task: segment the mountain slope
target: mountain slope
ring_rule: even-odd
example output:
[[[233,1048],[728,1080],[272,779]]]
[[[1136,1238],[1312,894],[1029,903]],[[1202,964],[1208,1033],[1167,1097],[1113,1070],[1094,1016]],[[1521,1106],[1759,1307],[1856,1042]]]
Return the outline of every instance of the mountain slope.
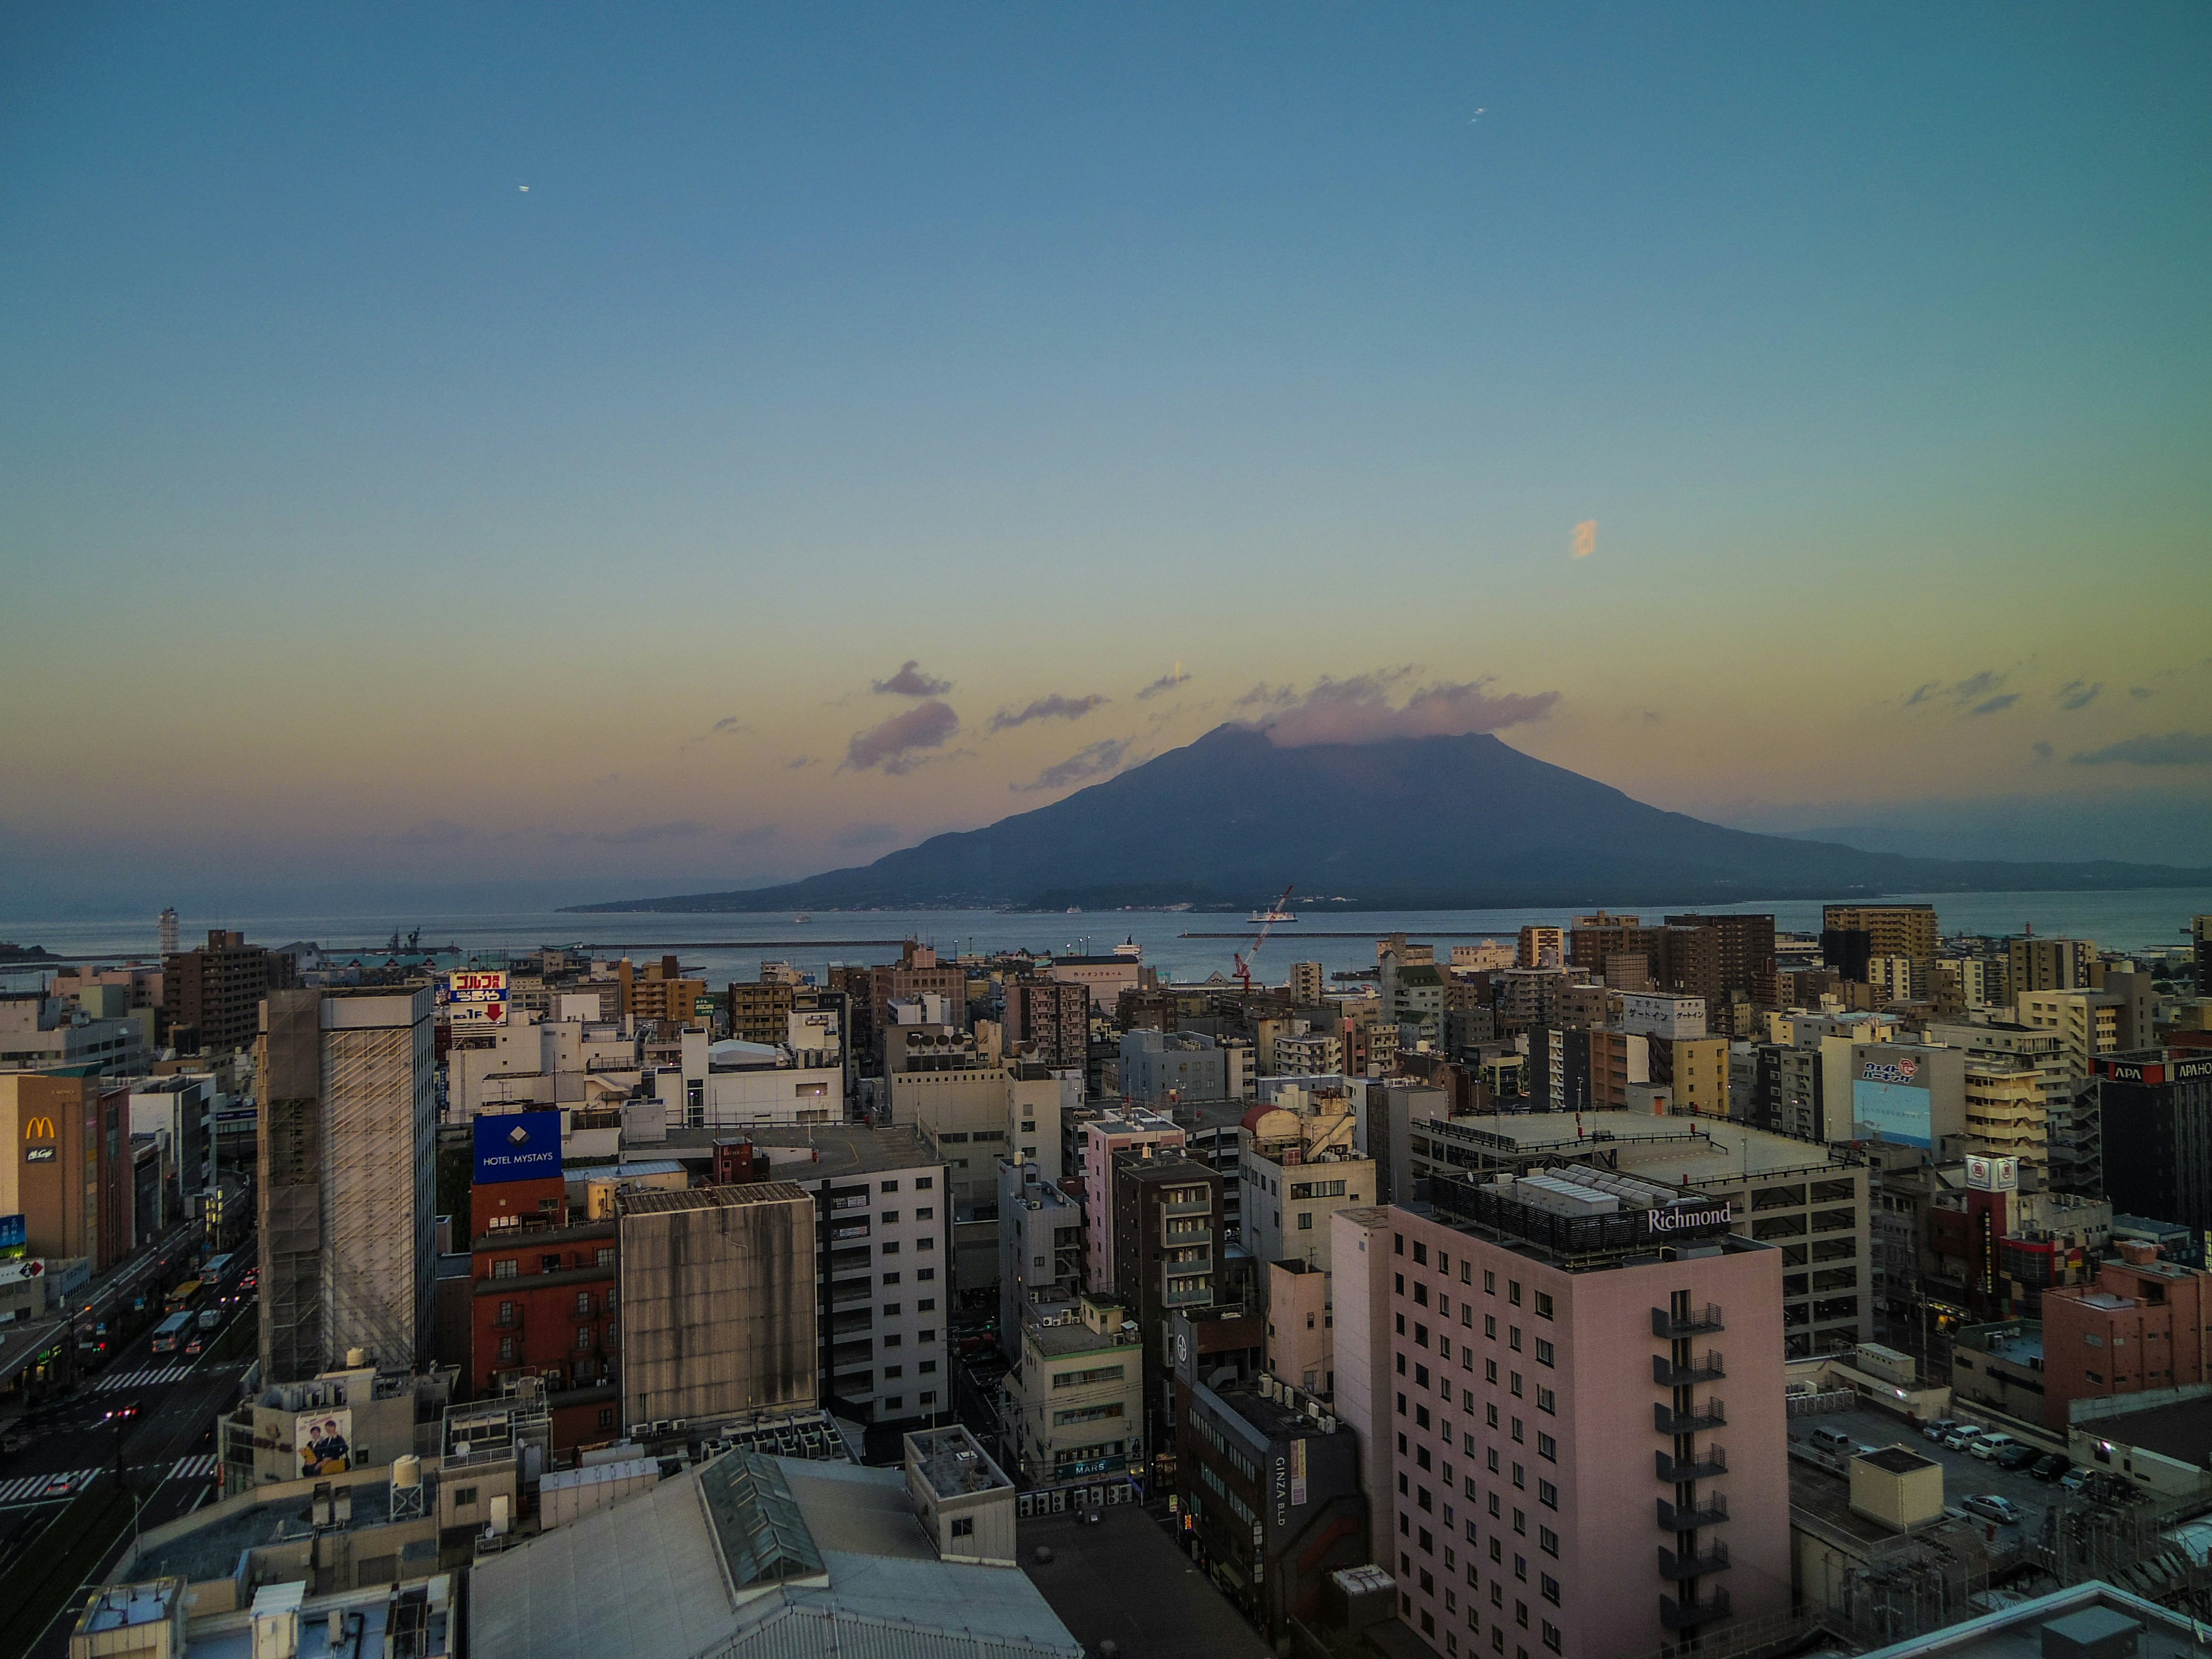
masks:
[[[579,907],[583,911],[749,911],[932,906],[1056,908],[1176,903],[1242,908],[1267,900],[1291,881],[1306,895],[1342,896],[1352,908],[1474,908],[1848,896],[1881,891],[2045,890],[2212,884],[2212,872],[2118,863],[2027,864],[1911,858],[1727,829],[1638,803],[1616,789],[1525,755],[1488,734],[1279,749],[1258,730],[1224,725],[1190,744],[1049,805],[971,831],[947,833],[872,863],[774,887]]]

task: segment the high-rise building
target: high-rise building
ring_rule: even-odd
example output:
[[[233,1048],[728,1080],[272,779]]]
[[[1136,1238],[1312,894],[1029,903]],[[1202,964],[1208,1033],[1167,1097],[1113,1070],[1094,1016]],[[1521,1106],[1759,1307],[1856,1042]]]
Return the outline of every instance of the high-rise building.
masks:
[[[1910,963],[1911,999],[1925,998],[1929,994],[1927,978],[1938,949],[1938,922],[1934,905],[1923,902],[1873,905],[1832,904],[1823,907],[1822,956],[1847,979],[1864,983],[1866,963],[1881,958],[1901,958]]]
[[[649,964],[641,975],[626,957],[616,964],[622,1014],[637,1021],[657,1021],[664,1036],[687,1025],[702,1023],[710,1018],[699,1008],[708,992],[706,980],[683,975],[677,956],[665,955],[655,964]]]
[[[2183,1224],[2196,1235],[2212,1231],[2212,1162],[2204,1151],[2212,1146],[2212,1056],[2201,1050],[2155,1048],[2100,1056],[2095,1061],[2094,1095],[2102,1128],[2106,1193],[2118,1212]]]
[[[1092,1002],[1089,988],[1083,984],[1055,980],[1016,980],[1005,986],[1005,1036],[1007,1042],[1029,1042],[1035,1051],[1029,1058],[1052,1069],[1081,1069],[1087,1060]]]
[[[1555,927],[1524,926],[1520,930],[1515,965],[1521,968],[1559,969],[1566,966],[1566,931]]]
[[[179,939],[179,917],[173,907],[164,908],[157,920],[158,952],[165,957],[177,952]]]
[[[2023,936],[2008,941],[2008,987],[2015,1000],[2030,993],[2088,990],[2094,988],[2097,951],[2093,942],[2069,939]]]
[[[434,1074],[432,990],[426,985],[410,988],[346,988],[271,990],[263,1004],[257,1066],[261,1099],[257,1133],[260,1272],[260,1358],[265,1382],[309,1380],[362,1347],[386,1365],[415,1366],[426,1355],[434,1279]]]
[[[2212,997],[2212,915],[2198,915],[2191,918],[2191,931],[2192,939],[2195,990],[2197,997]]]
[[[1289,985],[1293,1005],[1305,1006],[1318,1005],[1322,1000],[1326,988],[1324,963],[1314,961],[1301,961],[1291,963]]]
[[[1776,965],[1774,920],[1771,915],[1733,914],[1668,915],[1669,975],[1674,989],[1705,999],[1709,1030],[1730,1036],[1750,1035],[1735,1030],[1732,1009],[1738,1001],[1768,1000]]]
[[[292,959],[245,943],[242,933],[217,929],[210,932],[204,946],[163,956],[163,1012],[173,1032],[182,1026],[196,1035],[196,1046],[200,1052],[221,1054],[247,1047],[258,1039],[260,1001],[270,991],[290,987],[294,977]]]
[[[812,1410],[819,1404],[815,1202],[804,1189],[787,1182],[765,1182],[739,1185],[628,1192],[618,1196],[623,1424],[629,1428],[678,1420],[720,1424],[763,1413]]]
[[[794,986],[779,979],[755,983],[732,982],[727,987],[729,1036],[738,1040],[770,1046],[780,1046],[787,1041],[789,1018],[794,1007]]]
[[[1221,1233],[1222,1182],[1218,1172],[1175,1151],[1155,1158],[1127,1151],[1113,1158],[1111,1196],[1103,1199],[1110,1212],[1119,1302],[1132,1313],[1144,1337],[1147,1441],[1161,1444],[1171,1406],[1166,1385],[1167,1330],[1170,1316],[1179,1310],[1213,1306],[1218,1272],[1227,1254]]]
[[[1393,1206],[1340,1212],[1337,1238],[1338,1412],[1358,1435],[1376,1559],[1396,1576],[1399,1620],[1439,1656],[1549,1652],[1576,1659],[1652,1652],[1784,1614],[1792,1603],[1781,1249],[1732,1234],[1729,1203],[1693,1188],[1563,1168],[1500,1182],[1440,1178],[1421,1212]]]

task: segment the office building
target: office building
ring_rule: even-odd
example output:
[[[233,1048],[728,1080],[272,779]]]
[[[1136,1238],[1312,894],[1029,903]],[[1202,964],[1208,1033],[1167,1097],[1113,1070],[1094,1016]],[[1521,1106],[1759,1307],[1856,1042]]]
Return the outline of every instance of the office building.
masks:
[[[1030,1309],[1016,1326],[1015,1369],[1006,1379],[1003,1443],[1013,1449],[1024,1483],[1039,1486],[1091,1484],[1143,1474],[1147,1459],[1143,1412],[1144,1355],[1139,1325],[1117,1301],[1084,1294],[1073,1303]]]
[[[1256,1262],[1296,1261],[1328,1273],[1332,1267],[1329,1218],[1337,1209],[1374,1203],[1376,1197],[1376,1162],[1356,1148],[1357,1117],[1346,1095],[1284,1090],[1272,1103],[1252,1107],[1243,1115],[1240,1127],[1241,1238]]]
[[[2093,1093],[2102,1128],[2106,1188],[2117,1212],[2180,1224],[2200,1235],[2212,1231],[2212,1054],[2196,1049],[2156,1048],[2099,1057]]]
[[[1932,903],[1890,903],[1877,905],[1831,904],[1824,907],[1820,945],[1822,957],[1846,981],[1872,983],[1875,963],[1902,963],[1905,967],[1884,972],[1893,1000],[1925,999],[1929,994],[1931,971],[1938,947],[1937,916]]]
[[[1102,1012],[1115,1012],[1123,992],[1141,990],[1147,982],[1139,949],[1131,942],[1107,955],[1065,955],[1051,958],[1046,967],[1047,975],[1053,980],[1083,986],[1091,999],[1092,1008]]]
[[[633,1432],[659,1432],[658,1423],[728,1423],[766,1413],[813,1410],[819,1402],[816,1206],[810,1194],[790,1182],[770,1182],[675,1191],[633,1191],[617,1197],[619,1286],[622,1315],[621,1422]]]
[[[1338,1309],[1352,1327],[1380,1327],[1375,1348],[1340,1345],[1338,1409],[1358,1433],[1377,1561],[1395,1573],[1400,1620],[1437,1654],[1550,1652],[1577,1659],[1648,1653],[1787,1613],[1792,1604],[1780,1249],[1734,1235],[1727,1203],[1703,1190],[1570,1167],[1533,1176],[1435,1182],[1431,1206],[1343,1212],[1338,1218]]]
[[[1324,963],[1314,961],[1301,961],[1291,963],[1289,980],[1289,989],[1293,1005],[1300,1006],[1316,1006],[1322,1002],[1327,989]]]
[[[1058,980],[1013,980],[1005,986],[1005,1037],[1008,1044],[1026,1043],[1031,1051],[1024,1057],[1049,1068],[1081,1071],[1087,1061],[1092,1001],[1089,988],[1079,982]]]
[[[1394,1082],[1366,1085],[1354,1144],[1374,1163],[1376,1201],[1398,1202],[1410,1200],[1416,1170],[1413,1150],[1418,1131],[1426,1123],[1449,1117],[1449,1098],[1443,1090],[1425,1085]]]
[[[2097,947],[2089,940],[2024,936],[2007,941],[2008,982],[2015,1000],[2031,993],[2093,990],[2100,969]]]
[[[273,1383],[314,1377],[359,1347],[386,1365],[416,1365],[426,1358],[433,1279],[434,1088],[432,989],[426,985],[410,988],[347,988],[272,990],[264,1001],[256,1063],[260,1098],[257,1149],[260,1265],[260,1355],[264,1381]]]
[[[1119,1044],[1121,1093],[1128,1101],[1153,1106],[1240,1098],[1231,1089],[1231,1049],[1209,1034],[1140,1029],[1123,1033]]]
[[[1117,1299],[1136,1320],[1144,1340],[1147,1439],[1160,1442],[1171,1405],[1166,1388],[1167,1333],[1170,1316],[1180,1310],[1213,1306],[1218,1274],[1225,1246],[1220,1227],[1220,1178],[1215,1171],[1173,1151],[1150,1157],[1133,1149],[1114,1157],[1109,1206]]]
[[[82,1259],[97,1273],[122,1260],[131,1249],[132,1194],[129,1097],[125,1089],[104,1087],[97,1077],[0,1073],[0,1127],[7,1151],[0,1158],[0,1216],[22,1216],[27,1256],[59,1261]]]
[[[209,932],[206,944],[191,951],[164,954],[162,967],[163,1012],[173,1041],[179,1048],[217,1054],[252,1045],[259,1036],[259,1003],[270,991],[290,988],[295,979],[293,959],[245,943],[242,933],[218,929]]]
[[[1212,1385],[1190,1359],[1178,1362],[1176,1399],[1178,1522],[1194,1562],[1212,1574],[1231,1601],[1271,1640],[1291,1641],[1295,1625],[1310,1630],[1322,1623],[1324,1592],[1331,1574],[1365,1565],[1369,1516],[1359,1480],[1357,1442],[1321,1401],[1271,1376]]]
[[[1709,1030],[1729,1037],[1751,1034],[1737,1029],[1736,1006],[1771,1000],[1771,979],[1776,969],[1775,927],[1771,915],[1685,915],[1666,916],[1669,973],[1673,989],[1704,999]]]

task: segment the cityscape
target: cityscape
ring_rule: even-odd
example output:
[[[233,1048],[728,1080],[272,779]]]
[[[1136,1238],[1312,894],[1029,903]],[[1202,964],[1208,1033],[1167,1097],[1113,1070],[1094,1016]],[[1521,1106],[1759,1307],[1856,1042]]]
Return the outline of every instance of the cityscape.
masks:
[[[0,646],[20,695],[0,732],[0,1659],[2199,1659],[2212,1653],[2212,15],[2200,7],[629,7],[290,9],[222,0],[191,9],[19,8],[0,21]]]

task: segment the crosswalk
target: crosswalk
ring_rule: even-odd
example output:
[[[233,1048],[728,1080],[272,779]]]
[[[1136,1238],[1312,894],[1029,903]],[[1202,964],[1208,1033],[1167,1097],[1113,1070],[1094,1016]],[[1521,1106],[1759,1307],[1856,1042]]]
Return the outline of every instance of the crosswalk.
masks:
[[[49,1488],[67,1481],[67,1494],[72,1495],[100,1470],[97,1467],[58,1474],[51,1473],[19,1477],[0,1482],[0,1505],[7,1505],[47,1496],[59,1497],[65,1494],[58,1490],[49,1492]]]
[[[102,1378],[97,1385],[97,1391],[105,1392],[165,1384],[184,1378],[193,1368],[187,1362],[161,1367],[143,1369]]]
[[[31,1502],[49,1501],[77,1495],[99,1474],[112,1471],[111,1464],[61,1473],[49,1473],[0,1480],[0,1508]],[[145,1466],[131,1470],[134,1485],[146,1485],[150,1474],[160,1480],[213,1480],[218,1470],[219,1456],[214,1452],[189,1455],[171,1464]]]

